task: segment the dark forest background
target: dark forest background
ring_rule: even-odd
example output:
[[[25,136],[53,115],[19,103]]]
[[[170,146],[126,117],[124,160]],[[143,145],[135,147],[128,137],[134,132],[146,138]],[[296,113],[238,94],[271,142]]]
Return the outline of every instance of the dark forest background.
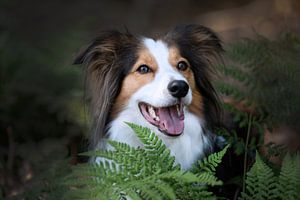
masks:
[[[92,0],[86,1],[72,0],[57,0],[47,1],[29,0],[25,1],[17,0],[0,0],[0,189],[0,197],[9,199],[22,194],[26,195],[39,194],[39,199],[47,199],[42,194],[55,187],[55,183],[44,177],[58,177],[62,174],[57,169],[68,158],[69,163],[74,164],[79,161],[76,155],[85,148],[89,121],[86,107],[83,100],[83,92],[82,69],[77,66],[72,66],[72,60],[81,47],[85,45],[101,31],[111,29],[123,30],[127,28],[134,33],[147,36],[154,37],[164,33],[177,24],[194,23],[205,25],[216,31],[223,41],[225,46],[242,38],[254,38],[259,34],[273,40],[284,32],[291,32],[299,36],[300,30],[300,0],[230,0],[224,1],[202,0],[163,0]]]

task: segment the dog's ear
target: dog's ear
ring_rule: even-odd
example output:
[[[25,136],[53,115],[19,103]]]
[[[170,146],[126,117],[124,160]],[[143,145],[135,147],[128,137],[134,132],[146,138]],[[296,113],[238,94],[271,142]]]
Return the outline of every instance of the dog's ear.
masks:
[[[209,65],[215,59],[219,57],[223,50],[221,42],[218,36],[210,29],[206,27],[199,25],[192,24],[190,25],[182,25],[176,27],[165,36],[165,40],[171,45],[174,44],[178,46],[181,50],[186,51],[181,53],[189,54],[195,56],[199,56],[202,58],[202,62],[209,62]]]
[[[192,70],[194,74],[196,84],[204,100],[204,109],[206,120],[208,126],[213,127],[219,123],[220,116],[220,112],[219,99],[211,83],[211,72],[214,71],[213,65],[218,61],[222,61],[221,56],[223,50],[221,42],[217,35],[211,30],[209,28],[199,25],[181,25],[183,26],[178,26],[168,33],[166,35],[164,39],[168,44],[170,46],[176,46],[179,50],[182,56],[186,58],[190,62]]]
[[[106,64],[111,64],[117,57],[120,53],[127,49],[131,47],[130,44],[131,44],[135,43],[137,39],[132,35],[128,32],[126,33],[122,33],[118,31],[105,31],[107,32],[103,32],[96,38],[82,51],[75,57],[73,64],[92,64],[89,62],[102,59],[101,61]]]
[[[92,127],[94,132],[91,141],[91,145],[94,149],[95,145],[99,145],[100,139],[104,137],[106,131],[105,129],[110,120],[111,108],[119,92],[123,79],[134,63],[136,55],[135,51],[138,44],[138,39],[129,33],[123,33],[116,31],[107,31],[109,32],[104,32],[98,37],[80,53],[78,55],[74,60],[74,64],[83,64],[84,66],[86,89],[86,96],[90,101],[92,118],[93,122]]]

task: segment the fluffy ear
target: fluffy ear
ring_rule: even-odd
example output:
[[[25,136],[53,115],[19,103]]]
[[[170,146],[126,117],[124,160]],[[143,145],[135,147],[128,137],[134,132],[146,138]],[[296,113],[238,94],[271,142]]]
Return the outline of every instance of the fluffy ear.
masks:
[[[98,61],[100,61],[106,62],[103,64],[109,64],[110,62],[114,62],[118,55],[123,52],[132,48],[132,45],[136,45],[138,39],[131,34],[127,32],[128,33],[122,33],[118,31],[105,31],[107,32],[103,32],[96,38],[82,51],[75,57],[73,64],[89,64],[94,61],[98,59],[103,59]],[[97,66],[101,68],[101,65]]]
[[[132,35],[128,33],[123,33],[116,31],[111,31],[107,32],[104,32],[98,37],[85,49],[75,58],[74,64],[84,64],[85,80],[87,88],[87,96],[90,101],[93,124],[92,123],[93,131],[93,136],[91,139],[91,146],[94,148],[105,135],[107,125],[110,120],[110,114],[111,108],[119,92],[122,82],[122,81],[131,68],[135,61],[136,55],[136,51],[138,43],[136,38]]]
[[[217,96],[211,82],[210,72],[213,71],[213,65],[217,59],[218,61],[223,50],[220,40],[214,32],[208,28],[200,25],[184,25],[182,26],[176,26],[173,30],[166,34],[165,39],[169,46],[175,46],[179,48],[181,55],[187,59],[190,62],[193,73],[194,73],[196,84],[204,100],[204,108],[206,120],[208,126],[213,127],[219,122],[220,113],[219,112],[220,110]]]
[[[222,45],[220,40],[214,32],[208,28],[200,25],[190,24],[192,25],[184,25],[176,27],[165,36],[165,40],[171,45],[175,45],[179,46],[181,50],[186,52],[181,52],[186,54],[190,54],[194,56],[198,56],[202,58],[202,62],[209,62],[206,64],[211,64],[214,59],[218,58],[223,51]]]

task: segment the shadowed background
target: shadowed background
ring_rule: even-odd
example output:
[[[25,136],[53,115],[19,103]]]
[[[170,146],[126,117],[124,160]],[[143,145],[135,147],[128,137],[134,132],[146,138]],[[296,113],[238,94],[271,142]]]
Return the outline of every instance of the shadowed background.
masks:
[[[217,32],[225,44],[245,37],[254,38],[258,33],[271,39],[275,38],[283,32],[292,32],[299,35],[300,31],[300,2],[296,0],[232,0],[222,1],[200,0],[174,1],[168,0],[163,1],[155,0],[105,0],[75,1],[65,0],[42,1],[32,0],[25,1],[15,0],[1,0],[0,5],[0,187],[0,197],[11,198],[21,194],[25,191],[31,195],[38,194],[40,199],[47,199],[46,193],[51,189],[43,187],[44,177],[61,175],[55,169],[64,158],[71,156],[71,164],[78,162],[76,155],[84,146],[83,137],[88,134],[88,120],[83,101],[83,87],[80,67],[71,65],[72,60],[76,53],[102,30],[115,29],[122,30],[127,29],[136,34],[155,37],[164,33],[177,24],[194,23],[205,25]],[[49,187],[55,183],[47,182]]]

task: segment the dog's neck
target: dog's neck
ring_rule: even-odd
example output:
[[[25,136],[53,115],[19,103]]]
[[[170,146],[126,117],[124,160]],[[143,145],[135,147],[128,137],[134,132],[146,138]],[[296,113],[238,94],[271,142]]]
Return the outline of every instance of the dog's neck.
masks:
[[[157,128],[146,121],[140,114],[139,110],[125,109],[119,114],[117,118],[112,121],[109,125],[108,134],[108,139],[109,139],[128,144],[135,147],[142,146],[142,144],[137,137],[131,128],[123,122],[129,122],[137,124],[146,127],[150,128],[161,139],[170,150],[172,155],[175,156],[175,161],[180,164],[182,169],[186,170],[190,168],[194,162],[204,156],[204,151],[211,146],[210,141],[204,133],[203,128],[203,121],[193,114],[185,110],[185,126],[183,134],[177,137],[173,137],[167,136],[160,132]],[[107,149],[109,146],[105,145]]]

